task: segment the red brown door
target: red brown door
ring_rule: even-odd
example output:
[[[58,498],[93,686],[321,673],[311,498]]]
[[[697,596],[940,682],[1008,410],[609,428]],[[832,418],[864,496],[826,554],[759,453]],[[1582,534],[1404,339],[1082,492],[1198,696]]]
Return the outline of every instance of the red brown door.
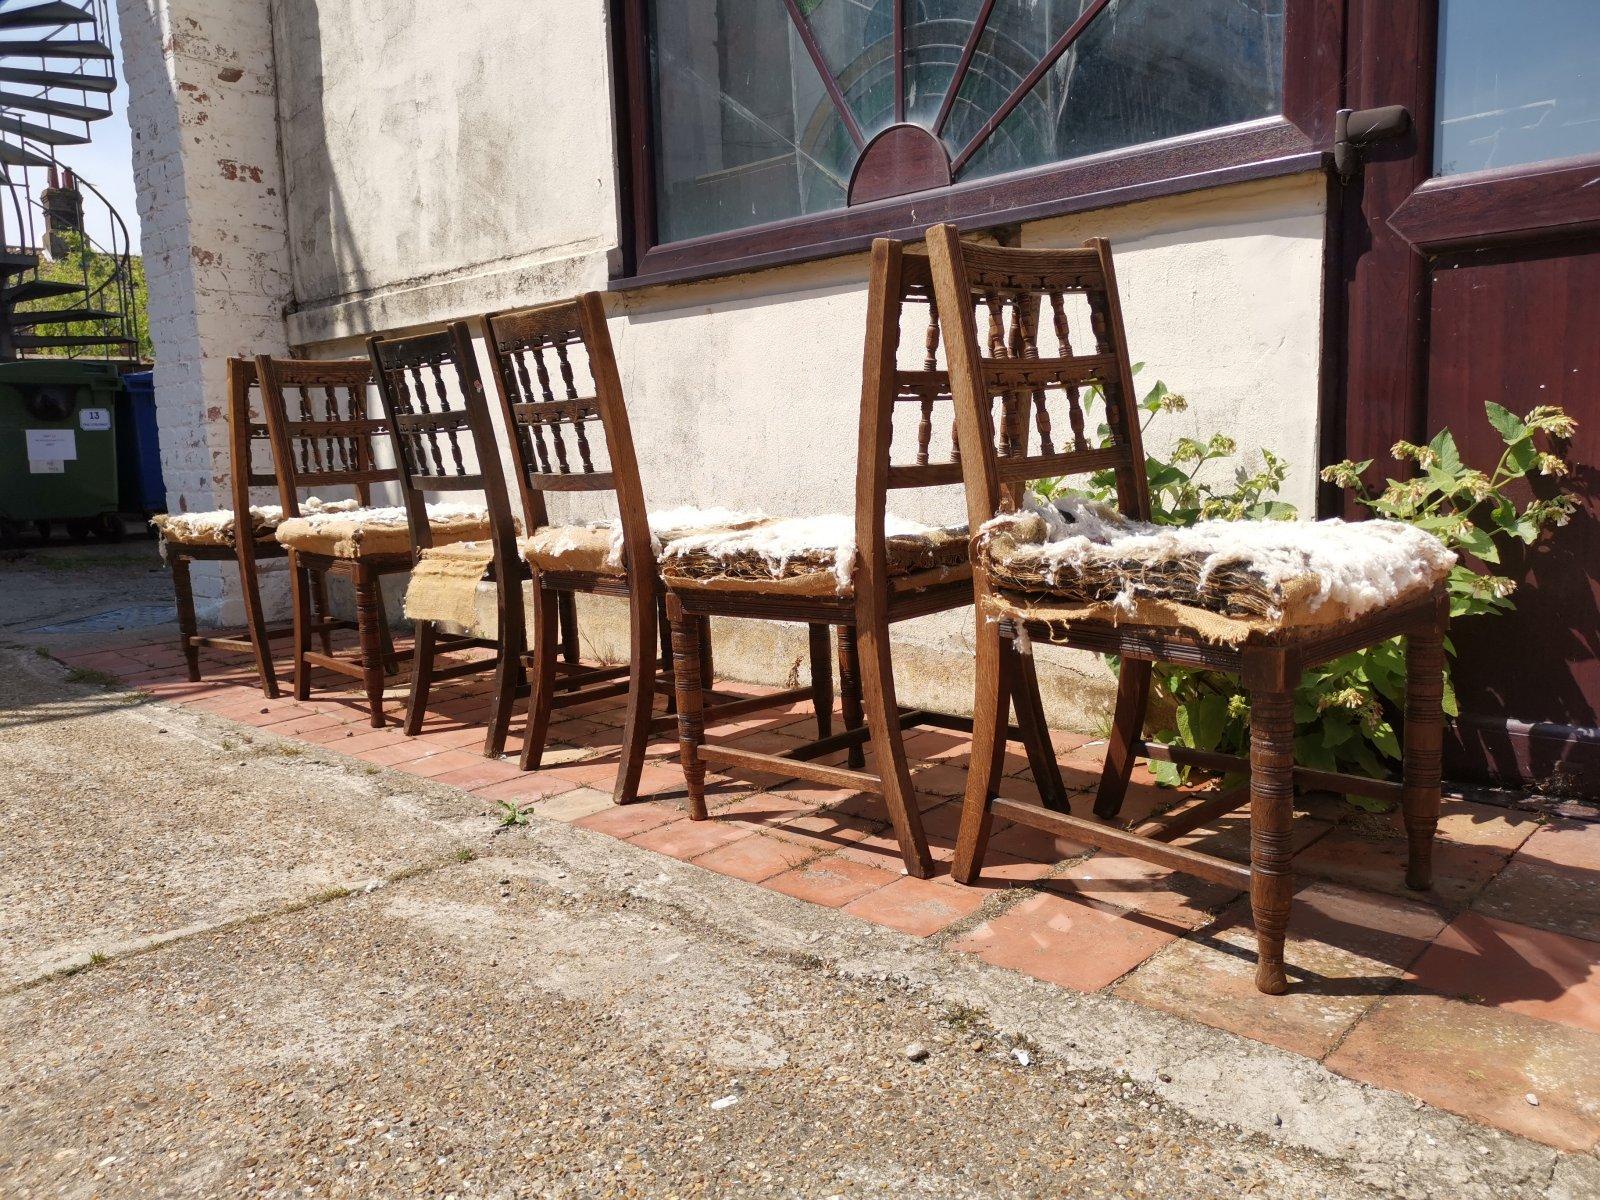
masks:
[[[1403,104],[1414,117],[1408,136],[1372,146],[1335,207],[1344,285],[1345,356],[1328,451],[1386,464],[1396,439],[1419,441],[1449,425],[1470,464],[1492,467],[1501,445],[1483,415],[1486,400],[1520,413],[1543,403],[1564,406],[1580,423],[1567,455],[1581,506],[1573,521],[1501,568],[1519,581],[1514,615],[1463,620],[1454,629],[1461,714],[1446,768],[1456,777],[1600,796],[1600,354],[1600,5],[1591,0],[1350,0],[1346,105],[1356,109]]]

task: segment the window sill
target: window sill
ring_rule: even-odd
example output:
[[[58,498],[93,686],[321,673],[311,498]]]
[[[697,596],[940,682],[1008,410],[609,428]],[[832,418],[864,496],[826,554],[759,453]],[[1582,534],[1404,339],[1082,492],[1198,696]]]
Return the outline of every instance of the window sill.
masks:
[[[875,237],[919,238],[931,225],[948,221],[972,232],[1244,182],[1327,169],[1329,156],[1292,123],[1279,118],[934,191],[650,248],[642,257],[635,274],[611,278],[608,289],[619,292],[710,279],[865,251]]]

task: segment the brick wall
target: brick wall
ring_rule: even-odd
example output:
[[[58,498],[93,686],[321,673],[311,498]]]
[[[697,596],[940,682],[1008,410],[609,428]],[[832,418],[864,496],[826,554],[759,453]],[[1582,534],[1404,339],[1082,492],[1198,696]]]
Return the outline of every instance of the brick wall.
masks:
[[[149,286],[150,320],[156,351],[155,381],[163,463],[170,511],[200,511],[228,506],[228,458],[224,412],[226,359],[232,354],[287,351],[282,315],[290,295],[269,3],[265,0],[118,0],[143,250]],[[237,573],[214,564],[197,564],[194,584],[203,622],[238,619]]]

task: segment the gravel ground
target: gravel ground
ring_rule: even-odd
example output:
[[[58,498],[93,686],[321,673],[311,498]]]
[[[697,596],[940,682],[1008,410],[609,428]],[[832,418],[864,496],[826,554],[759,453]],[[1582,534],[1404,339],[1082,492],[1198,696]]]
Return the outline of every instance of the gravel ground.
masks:
[[[1075,997],[921,942],[548,820],[498,835],[478,802],[446,789],[307,750],[284,755],[273,740],[214,719],[87,688],[33,652],[0,651],[0,1026],[0,1196],[699,1196],[1448,1197],[1595,1196],[1596,1159],[1566,1157],[1338,1078],[1306,1060],[1104,996]]]

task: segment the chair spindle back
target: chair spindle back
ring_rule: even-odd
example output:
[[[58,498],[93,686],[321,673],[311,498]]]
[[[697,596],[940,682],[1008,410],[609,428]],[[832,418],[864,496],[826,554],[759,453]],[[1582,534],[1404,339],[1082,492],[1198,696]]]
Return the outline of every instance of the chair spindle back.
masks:
[[[371,485],[396,480],[395,470],[376,466],[375,444],[387,435],[387,421],[371,415],[368,391],[372,369],[365,359],[331,360],[299,360],[261,355],[254,360],[271,446],[281,503],[286,517],[300,516],[300,493],[321,487],[352,487],[361,506],[371,505]]]
[[[1081,249],[1041,250],[986,246],[961,241],[952,225],[937,225],[928,233],[936,299],[942,314],[962,445],[979,458],[966,464],[969,519],[974,529],[997,513],[1016,508],[1028,480],[1114,470],[1120,510],[1137,519],[1149,518],[1149,497],[1126,339],[1109,244],[1094,238]],[[1091,435],[1089,397],[1101,400],[1103,425]],[[1066,429],[1052,420],[1051,405],[1065,403]],[[1093,352],[1080,352],[1072,341],[1076,322],[1079,346],[1090,343]]]

